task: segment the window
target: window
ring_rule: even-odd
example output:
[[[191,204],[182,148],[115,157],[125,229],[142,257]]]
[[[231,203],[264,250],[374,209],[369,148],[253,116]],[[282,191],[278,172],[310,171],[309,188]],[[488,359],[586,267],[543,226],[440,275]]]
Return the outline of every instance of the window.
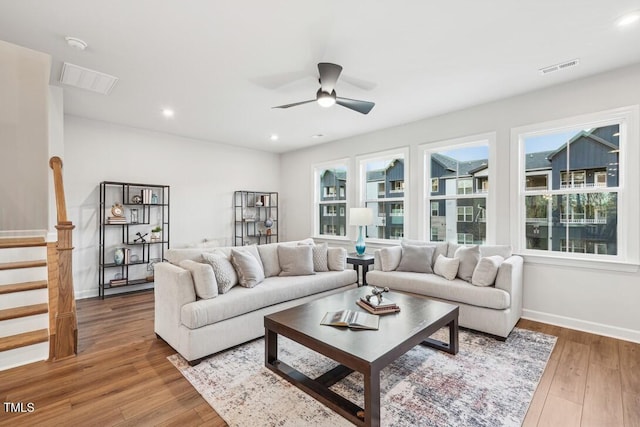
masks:
[[[638,173],[625,166],[630,156],[637,156],[637,149],[629,143],[631,133],[637,134],[637,126],[630,126],[630,122],[637,123],[637,108],[588,115],[562,121],[513,130],[513,137],[519,142],[518,169],[518,215],[512,215],[520,224],[511,228],[519,233],[514,238],[514,246],[524,254],[573,258],[630,261],[637,258],[637,239],[630,237],[637,235],[637,198],[624,197],[623,182],[632,187],[638,185]]]
[[[345,236],[346,224],[346,220],[345,213],[347,205],[346,195],[347,175],[347,167],[346,162],[335,164],[330,164],[323,166],[317,166],[314,168],[315,196],[315,209],[316,215],[314,229],[314,236]]]
[[[439,179],[437,178],[432,178],[431,181],[431,192],[434,193],[438,193],[439,189]]]
[[[373,210],[374,224],[366,227],[366,237],[381,239],[401,239],[405,233],[406,195],[405,197],[407,169],[405,164],[406,150],[400,150],[369,156],[364,156],[358,160],[361,173],[361,183],[360,194],[365,206]]]
[[[439,216],[439,202],[431,202],[431,215],[432,217],[436,217]]]
[[[426,190],[425,205],[428,215],[425,219],[425,230],[428,230],[431,241],[446,241],[454,243],[461,241],[465,244],[483,244],[487,242],[487,203],[490,196],[490,181],[493,173],[490,168],[490,148],[495,138],[494,133],[424,145],[425,163],[425,186]],[[439,182],[438,187],[434,188],[433,182]]]
[[[457,238],[457,243],[466,245],[469,244],[473,244],[474,240],[473,238],[473,234],[465,233],[458,233]]]
[[[473,220],[473,207],[471,206],[458,206],[458,215],[457,213],[458,218],[458,222],[472,222]]]
[[[471,194],[473,191],[473,183],[471,178],[459,178],[457,181],[457,194]]]

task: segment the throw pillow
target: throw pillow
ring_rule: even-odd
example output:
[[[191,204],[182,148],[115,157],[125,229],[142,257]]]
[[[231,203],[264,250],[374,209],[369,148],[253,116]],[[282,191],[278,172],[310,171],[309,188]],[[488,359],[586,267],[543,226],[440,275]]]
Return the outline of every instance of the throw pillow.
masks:
[[[260,256],[258,249],[258,245],[254,244],[253,245],[249,245],[240,247],[234,249],[246,251],[252,255],[253,255],[256,260],[257,260],[261,270],[263,270],[262,271],[264,275],[264,269]]]
[[[191,272],[194,284],[196,295],[202,299],[210,299],[216,297],[218,294],[218,290],[216,278],[213,270],[210,264],[206,264],[190,260],[184,260],[178,265],[181,267]]]
[[[235,249],[231,249],[231,261],[238,275],[239,284],[244,287],[251,288],[262,282],[265,277],[262,267],[254,256],[248,251]]]
[[[434,273],[448,280],[452,280],[456,277],[458,270],[460,260],[457,258],[448,258],[439,253],[436,259],[434,267]]]
[[[448,243],[446,242],[440,242],[440,243],[415,240],[404,238],[401,241],[401,245],[406,246],[404,245],[419,246],[433,246],[435,249],[432,261],[432,267],[434,266],[435,262],[440,254],[447,257]]]
[[[432,266],[431,268],[432,259],[435,247],[431,246],[421,246],[405,245],[401,247],[401,260],[396,270],[401,271],[423,273],[433,273]]]
[[[278,254],[281,270],[278,276],[287,276],[310,275],[315,274],[313,262],[312,248],[310,245],[288,246],[280,245],[278,248]]]
[[[468,282],[471,282],[473,273],[480,258],[480,250],[478,245],[467,247],[459,247],[455,252],[454,258],[458,258],[460,261],[457,276],[458,277]]]
[[[379,255],[380,255],[381,270],[387,272],[396,270],[401,260],[402,254],[402,246],[394,246],[392,247],[380,249]]]
[[[202,255],[203,260],[212,266],[218,286],[218,291],[220,295],[225,293],[238,283],[238,278],[235,269],[229,260],[223,254],[216,252],[208,253],[204,252]]]
[[[346,257],[347,253],[346,249],[339,247],[328,247],[327,254],[327,261],[328,267],[330,271],[342,271],[346,269]]]
[[[270,244],[260,245],[257,247],[262,263],[265,277],[279,276],[278,275],[281,271],[279,263],[277,248],[279,244],[277,243],[272,243]]]
[[[298,245],[308,245],[312,247],[312,254],[314,267],[314,271],[319,272],[324,272],[329,271],[327,256],[328,247],[326,243],[318,244],[309,243],[305,242],[299,242]]]
[[[480,259],[473,273],[471,283],[476,286],[480,286],[484,287],[493,285],[497,276],[498,270],[504,259],[501,255],[495,255],[494,256],[484,257]]]

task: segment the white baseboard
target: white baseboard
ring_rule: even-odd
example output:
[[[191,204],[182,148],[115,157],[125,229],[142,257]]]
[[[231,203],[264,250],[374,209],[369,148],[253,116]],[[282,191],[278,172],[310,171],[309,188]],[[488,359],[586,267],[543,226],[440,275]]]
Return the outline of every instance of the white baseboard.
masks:
[[[640,331],[617,327],[588,321],[541,312],[531,310],[523,309],[522,318],[581,331],[623,340],[638,343],[640,343]]]

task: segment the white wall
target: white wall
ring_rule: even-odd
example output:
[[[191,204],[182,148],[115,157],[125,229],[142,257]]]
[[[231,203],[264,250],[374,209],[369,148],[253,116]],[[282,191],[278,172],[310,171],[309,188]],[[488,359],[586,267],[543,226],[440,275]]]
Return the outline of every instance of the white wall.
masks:
[[[114,125],[66,115],[64,119],[64,149],[63,168],[68,214],[76,228],[73,235],[74,243],[73,275],[77,299],[97,295],[98,259],[99,184],[102,180],[167,185],[171,186],[170,234],[171,248],[201,243],[205,238],[222,240],[231,245],[233,215],[232,196],[234,190],[279,191],[279,156],[274,154]]]
[[[408,192],[409,204],[404,211],[409,211],[407,238],[425,238],[420,220],[421,186],[416,184],[422,179],[422,159],[418,145],[495,131],[497,136],[496,182],[491,182],[491,191],[496,200],[499,227],[496,232],[495,241],[500,244],[510,244],[510,154],[515,147],[511,147],[510,134],[511,128],[620,107],[640,104],[640,64],[607,73],[424,120],[282,155],[281,181],[283,185],[281,199],[286,218],[286,235],[288,239],[304,238],[312,233],[312,164],[347,157],[351,159],[351,177],[355,176],[356,167],[355,156],[405,146],[410,147],[410,180]],[[640,275],[636,269],[632,272],[590,269],[587,263],[581,268],[535,264],[525,259],[524,317],[640,342]],[[637,182],[631,189],[633,197],[640,197],[640,186]],[[348,192],[349,200],[355,200],[354,178]],[[350,227],[350,238],[355,240],[355,227]],[[370,115],[370,120],[375,120],[375,108]],[[631,164],[637,165],[640,159],[632,159]],[[640,238],[636,236],[623,236],[632,239]],[[554,78],[550,75],[539,78]]]
[[[43,231],[47,229],[48,211],[48,115],[49,78],[50,60],[49,55],[0,41],[0,226],[1,232],[16,231]]]

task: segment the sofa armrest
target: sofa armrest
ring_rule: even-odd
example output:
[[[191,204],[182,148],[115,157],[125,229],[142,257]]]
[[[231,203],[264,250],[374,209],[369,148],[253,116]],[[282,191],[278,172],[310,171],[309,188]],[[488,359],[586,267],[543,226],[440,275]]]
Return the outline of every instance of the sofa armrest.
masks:
[[[500,267],[496,278],[495,287],[504,290],[510,294],[511,298],[511,308],[520,314],[522,307],[523,285],[523,258],[518,255],[512,255],[512,256],[504,260]]]
[[[154,327],[157,334],[171,344],[171,340],[176,333],[181,321],[181,309],[183,305],[197,300],[194,285],[192,277],[189,271],[168,262],[162,262],[154,265],[155,322]]]

